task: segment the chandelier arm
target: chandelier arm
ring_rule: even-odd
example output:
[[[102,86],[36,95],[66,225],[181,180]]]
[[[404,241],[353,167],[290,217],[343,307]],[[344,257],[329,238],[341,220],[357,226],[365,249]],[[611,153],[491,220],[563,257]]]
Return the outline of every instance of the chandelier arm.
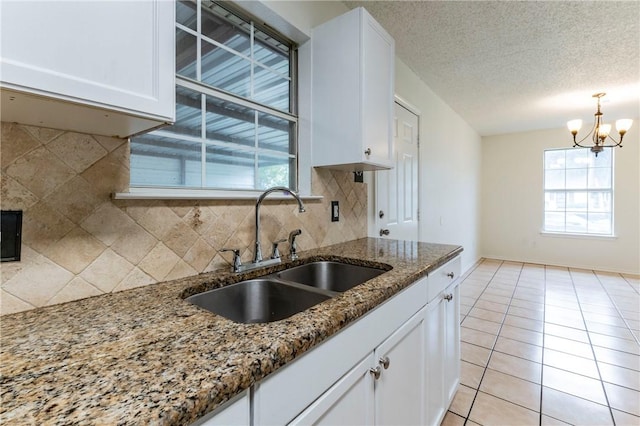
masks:
[[[588,146],[584,146],[580,144],[583,142],[592,135],[595,130],[596,126],[595,123],[594,125],[584,138],[578,141],[576,141],[576,135],[574,135],[574,147],[579,146],[577,147],[588,148]]]
[[[624,134],[621,134],[620,137],[620,141],[617,141],[610,136],[612,135],[608,135],[608,139],[609,139],[614,142],[614,145],[609,145],[605,147],[622,147],[622,143]]]

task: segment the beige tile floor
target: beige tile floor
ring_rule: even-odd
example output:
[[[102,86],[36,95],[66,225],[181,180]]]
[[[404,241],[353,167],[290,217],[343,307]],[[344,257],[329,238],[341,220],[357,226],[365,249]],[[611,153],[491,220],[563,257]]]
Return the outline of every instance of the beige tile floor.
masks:
[[[640,425],[640,278],[636,276],[587,270],[485,259],[464,276],[461,286],[461,384],[442,424],[447,425]]]

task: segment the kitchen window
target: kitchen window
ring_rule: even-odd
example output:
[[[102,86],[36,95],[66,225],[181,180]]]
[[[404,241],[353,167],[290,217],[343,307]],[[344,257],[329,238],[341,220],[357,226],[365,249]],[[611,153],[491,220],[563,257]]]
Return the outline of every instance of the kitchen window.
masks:
[[[206,0],[176,1],[176,124],[131,139],[131,187],[142,187],[229,190],[259,190],[278,185],[297,189],[297,125],[295,87],[296,53],[294,44],[268,28],[259,26],[250,18],[226,3],[218,3]]]
[[[579,234],[613,236],[613,152],[611,148],[607,148],[596,157],[588,148],[570,148],[545,150],[544,155],[544,232],[567,234]]]

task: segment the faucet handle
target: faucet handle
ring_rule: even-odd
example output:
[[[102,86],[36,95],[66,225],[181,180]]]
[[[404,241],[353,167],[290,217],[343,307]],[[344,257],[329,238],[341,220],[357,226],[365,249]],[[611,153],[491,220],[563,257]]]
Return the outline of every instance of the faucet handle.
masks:
[[[297,236],[301,235],[302,232],[301,229],[295,229],[289,233],[289,237],[288,239],[290,246],[290,256],[291,260],[295,260],[298,258],[297,251],[297,245],[295,240]]]
[[[238,249],[223,248],[219,251],[222,252],[233,252],[234,257],[233,260],[233,272],[239,272],[242,265],[241,261],[240,250]]]
[[[273,242],[272,245],[272,252],[271,259],[279,259],[280,257],[280,253],[278,247],[279,244],[288,240],[286,239],[280,239],[278,240]]]

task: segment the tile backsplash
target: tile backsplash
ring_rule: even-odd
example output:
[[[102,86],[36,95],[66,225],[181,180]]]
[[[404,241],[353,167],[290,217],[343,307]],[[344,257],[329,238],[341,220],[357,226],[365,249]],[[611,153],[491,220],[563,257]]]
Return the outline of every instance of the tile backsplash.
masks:
[[[122,290],[229,267],[230,253],[218,253],[222,247],[241,248],[243,261],[250,261],[253,251],[255,201],[200,200],[193,201],[161,200],[112,200],[112,193],[126,191],[129,184],[129,146],[126,140],[47,129],[2,122],[0,143],[1,179],[0,207],[4,210],[23,210],[22,258],[20,262],[5,262],[0,265],[1,285],[0,314],[7,314]],[[261,238],[264,254],[270,253],[270,242],[287,236],[289,231],[300,227],[304,233],[297,239],[300,251],[367,236],[367,193],[365,184],[354,183],[352,173],[314,168],[312,176],[313,193],[324,199],[305,201],[306,213],[298,213],[295,201],[265,201],[261,213]],[[340,202],[340,222],[330,222],[330,203],[333,199]]]

